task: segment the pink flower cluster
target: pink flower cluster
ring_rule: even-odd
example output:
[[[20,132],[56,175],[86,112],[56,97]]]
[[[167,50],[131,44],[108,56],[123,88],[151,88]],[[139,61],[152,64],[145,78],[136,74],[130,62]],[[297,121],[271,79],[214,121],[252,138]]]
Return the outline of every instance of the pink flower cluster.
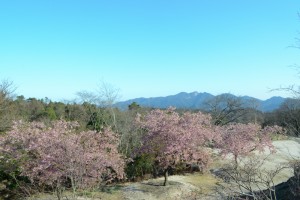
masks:
[[[271,139],[270,134],[283,131],[277,126],[270,127],[270,126],[263,128],[258,124],[254,124],[250,123],[248,124],[235,123],[223,126],[218,126],[215,128],[216,134],[220,135],[222,139],[217,143],[217,147],[221,148],[221,153],[225,155],[232,153],[236,163],[239,156],[246,156],[254,150],[263,151],[267,148],[271,150],[274,150]]]
[[[13,129],[5,135],[1,137],[0,143],[1,149],[1,153],[11,159],[19,162],[22,170],[22,175],[29,177],[32,182],[48,185],[61,184],[67,181],[71,181],[73,187],[80,188],[90,187],[103,181],[110,181],[114,179],[120,179],[124,178],[124,170],[125,164],[124,160],[117,150],[119,139],[109,128],[102,132],[88,131],[77,131],[78,123],[74,122],[58,121],[54,122],[50,127],[46,126],[42,123],[35,122],[29,123],[19,121],[14,123]]]
[[[180,163],[197,163],[201,165],[206,166],[209,160],[209,155],[205,148],[202,148],[210,143],[214,138],[210,116],[200,112],[196,113],[191,113],[187,112],[180,116],[172,107],[167,110],[162,110],[156,109],[147,114],[142,120],[141,115],[137,120],[141,127],[146,130],[146,133],[142,139],[142,145],[137,154],[142,154],[144,153],[149,154],[155,157],[155,161],[159,164],[159,166],[165,169],[169,167],[173,167]]]
[[[144,117],[139,115],[136,120],[140,127],[146,132],[142,139],[141,147],[135,154],[149,154],[153,156],[160,167],[164,169],[170,167],[174,167],[179,163],[198,163],[201,167],[206,167],[210,157],[207,147],[218,147],[223,155],[233,154],[236,162],[238,157],[249,155],[253,150],[263,151],[267,148],[273,150],[273,147],[270,135],[271,133],[282,132],[282,129],[277,126],[261,128],[261,126],[257,124],[246,124],[234,123],[222,126],[217,126],[213,125],[210,115],[201,113],[202,112],[194,113],[186,112],[181,115],[176,112],[174,108],[170,108],[166,110],[161,110],[157,109],[150,112]]]

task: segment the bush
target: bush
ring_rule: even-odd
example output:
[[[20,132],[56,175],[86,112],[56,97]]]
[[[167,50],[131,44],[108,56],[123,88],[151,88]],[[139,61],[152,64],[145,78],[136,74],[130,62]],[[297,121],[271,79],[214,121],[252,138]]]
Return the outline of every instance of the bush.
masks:
[[[128,179],[132,181],[135,181],[139,179],[140,177],[141,179],[147,174],[154,174],[154,176],[156,176],[154,163],[154,159],[151,155],[147,154],[143,154],[143,155],[138,156],[133,159],[132,162],[128,163],[126,168],[125,171]]]

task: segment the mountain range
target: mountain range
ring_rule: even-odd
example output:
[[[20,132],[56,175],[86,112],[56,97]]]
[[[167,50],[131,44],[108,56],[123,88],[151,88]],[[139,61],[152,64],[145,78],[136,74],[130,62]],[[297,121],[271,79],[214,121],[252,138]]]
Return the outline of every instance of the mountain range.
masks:
[[[243,107],[254,108],[263,112],[270,112],[275,110],[279,108],[282,103],[287,99],[282,97],[276,96],[272,97],[266,100],[261,100],[253,97],[247,96],[237,96],[227,93],[221,94],[215,96],[209,93],[205,92],[201,93],[195,92],[188,93],[186,92],[182,92],[177,94],[163,97],[138,98],[128,100],[116,103],[116,106],[121,109],[127,109],[130,104],[134,102],[138,104],[143,107],[160,108],[167,108],[171,106],[178,108],[185,109],[201,109],[205,110],[208,106],[208,103],[217,99],[227,99],[225,98],[235,99],[239,101]]]

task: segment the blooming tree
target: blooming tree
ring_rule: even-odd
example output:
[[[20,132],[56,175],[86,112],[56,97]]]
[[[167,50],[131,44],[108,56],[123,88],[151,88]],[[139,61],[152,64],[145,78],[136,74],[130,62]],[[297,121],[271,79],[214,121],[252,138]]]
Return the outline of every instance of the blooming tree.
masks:
[[[273,151],[273,147],[270,135],[277,132],[282,130],[277,126],[261,128],[261,126],[257,124],[251,124],[253,123],[245,124],[237,123],[234,123],[223,126],[217,126],[215,129],[216,133],[221,136],[222,140],[218,140],[217,147],[221,148],[221,153],[225,155],[229,154],[233,154],[236,165],[239,156],[246,156],[250,154],[253,150],[264,151],[266,147]]]
[[[210,116],[202,113],[190,113],[188,112],[180,115],[172,108],[165,110],[161,110],[157,109],[150,112],[142,119],[140,115],[137,120],[137,121],[141,128],[143,128],[146,132],[142,139],[142,147],[135,153],[139,155],[144,154],[149,154],[153,156],[158,166],[164,169],[165,180],[164,185],[167,185],[168,170],[175,167],[178,163],[197,163],[202,167],[206,167],[209,160],[209,155],[206,149],[202,147],[210,144],[214,137],[212,130],[211,120]]]
[[[102,132],[88,131],[77,132],[75,128],[79,126],[76,122],[57,121],[50,128],[41,123],[34,122],[30,123],[15,122],[13,129],[6,134],[1,140],[1,154],[9,155],[11,159],[19,160],[21,163],[22,175],[26,176],[33,182],[44,185],[53,186],[58,189],[67,182],[71,183],[74,192],[79,188],[87,188],[104,181],[110,181],[114,179],[120,179],[124,178],[124,168],[125,164],[124,160],[117,150],[118,143],[118,139],[114,133],[108,128]]]

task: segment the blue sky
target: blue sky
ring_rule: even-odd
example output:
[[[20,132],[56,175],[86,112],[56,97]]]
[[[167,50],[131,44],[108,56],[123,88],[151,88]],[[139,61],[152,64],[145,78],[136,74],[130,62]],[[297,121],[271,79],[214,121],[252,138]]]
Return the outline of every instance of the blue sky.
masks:
[[[102,80],[120,89],[121,100],[139,97],[165,96],[183,92],[208,92],[214,94],[229,92],[236,95],[248,95],[263,99],[279,95],[289,97],[288,93],[268,91],[272,89],[293,84],[300,85],[300,79],[292,66],[300,63],[300,49],[289,47],[296,44],[295,38],[300,37],[300,19],[297,14],[300,10],[300,0],[294,0],[179,0],[78,0],[2,0],[0,4],[0,79],[9,79],[18,87],[17,94],[27,97],[43,98],[47,97],[53,100],[74,99],[76,92],[84,90],[96,90]]]

